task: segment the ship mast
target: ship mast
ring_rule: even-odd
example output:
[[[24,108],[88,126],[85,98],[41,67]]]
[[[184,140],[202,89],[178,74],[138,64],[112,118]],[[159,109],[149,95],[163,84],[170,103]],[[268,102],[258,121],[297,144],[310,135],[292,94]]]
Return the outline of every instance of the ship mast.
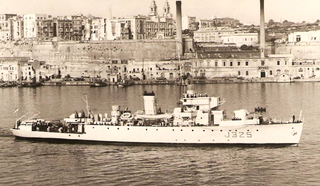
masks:
[[[84,99],[84,97],[82,97],[83,99],[86,104],[86,109],[88,114],[88,118],[89,117],[91,113],[89,104],[88,103],[88,99],[86,94]]]

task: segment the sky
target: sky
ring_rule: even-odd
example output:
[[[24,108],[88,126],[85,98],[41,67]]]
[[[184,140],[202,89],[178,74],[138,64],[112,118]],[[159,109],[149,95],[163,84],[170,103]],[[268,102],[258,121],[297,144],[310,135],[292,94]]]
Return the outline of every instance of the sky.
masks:
[[[126,17],[141,14],[146,16],[149,12],[149,7],[151,3],[151,0],[0,0],[0,14],[7,13],[20,14],[18,15],[33,13],[42,14],[46,14],[54,16],[68,16],[76,14],[91,15],[107,18],[111,16],[118,17]],[[182,15],[196,16],[198,18],[204,18],[208,19],[216,17],[228,17],[238,19],[241,23],[248,24],[259,24],[259,18],[260,0],[182,0]],[[320,0],[265,0],[265,18],[266,22],[271,19],[275,21],[282,21],[286,20],[290,21],[299,22],[305,21],[310,22],[314,22],[318,19],[320,19],[320,13],[319,9],[320,5]],[[158,7],[158,13],[162,14],[165,0],[155,0]],[[170,5],[172,14],[175,16],[175,0],[168,0]]]

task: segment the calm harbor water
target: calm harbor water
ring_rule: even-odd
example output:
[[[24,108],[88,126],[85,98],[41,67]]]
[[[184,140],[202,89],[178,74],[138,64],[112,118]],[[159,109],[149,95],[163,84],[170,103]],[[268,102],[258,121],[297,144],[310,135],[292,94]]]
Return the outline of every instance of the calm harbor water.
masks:
[[[68,116],[76,110],[85,110],[85,104],[81,97],[88,96],[90,106],[94,113],[110,113],[111,105],[117,104],[124,108],[128,107],[132,112],[143,108],[142,95],[144,90],[154,91],[158,99],[158,103],[162,110],[173,110],[182,92],[178,86],[166,85],[133,86],[125,88],[111,87],[92,88],[88,87],[50,87],[28,88],[0,88],[0,185],[319,185],[320,161],[320,129],[319,125],[320,115],[320,83],[260,83],[255,84],[211,84],[195,86],[196,91],[226,98],[226,102],[222,107],[230,117],[233,110],[244,108],[252,112],[255,107],[262,106],[267,108],[267,114],[276,118],[289,120],[294,113],[297,119],[302,109],[305,123],[300,145],[283,147],[263,146],[222,146],[200,147],[121,146],[117,145],[61,144],[16,140],[9,131],[16,119],[25,114],[31,116],[40,112],[38,117],[49,119],[60,119]],[[16,108],[20,108],[17,112],[13,112]]]

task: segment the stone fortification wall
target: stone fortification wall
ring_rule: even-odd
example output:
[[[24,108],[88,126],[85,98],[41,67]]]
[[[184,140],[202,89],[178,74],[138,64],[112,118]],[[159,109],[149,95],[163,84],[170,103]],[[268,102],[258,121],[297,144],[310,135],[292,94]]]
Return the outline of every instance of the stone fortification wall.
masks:
[[[294,55],[296,59],[320,59],[320,43],[287,43],[285,44],[277,44],[276,47],[276,54],[292,54]]]
[[[0,43],[0,57],[29,57],[36,60],[45,61],[50,64],[58,64],[68,62],[93,62],[95,61],[106,62],[113,59],[131,59],[140,60],[144,59],[151,60],[157,60],[170,59],[176,57],[176,42],[173,40],[142,40],[137,41],[114,41],[92,42],[87,43],[71,42],[49,42],[27,41]]]

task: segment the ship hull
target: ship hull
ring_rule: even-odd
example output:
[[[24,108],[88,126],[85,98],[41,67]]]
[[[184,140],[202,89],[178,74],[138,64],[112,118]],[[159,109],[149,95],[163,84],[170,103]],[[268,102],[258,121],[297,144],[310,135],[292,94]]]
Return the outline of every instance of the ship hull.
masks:
[[[137,144],[174,144],[197,145],[230,144],[250,144],[254,145],[281,144],[287,145],[298,144],[300,141],[303,125],[302,123],[294,123],[290,124],[255,125],[231,126],[185,127],[135,126],[118,126],[96,125],[85,125],[83,133],[69,133],[47,132],[34,131],[28,130],[27,126],[20,126],[19,129],[12,129],[13,134],[18,138],[37,140],[50,140],[64,142],[101,142],[114,143]]]

